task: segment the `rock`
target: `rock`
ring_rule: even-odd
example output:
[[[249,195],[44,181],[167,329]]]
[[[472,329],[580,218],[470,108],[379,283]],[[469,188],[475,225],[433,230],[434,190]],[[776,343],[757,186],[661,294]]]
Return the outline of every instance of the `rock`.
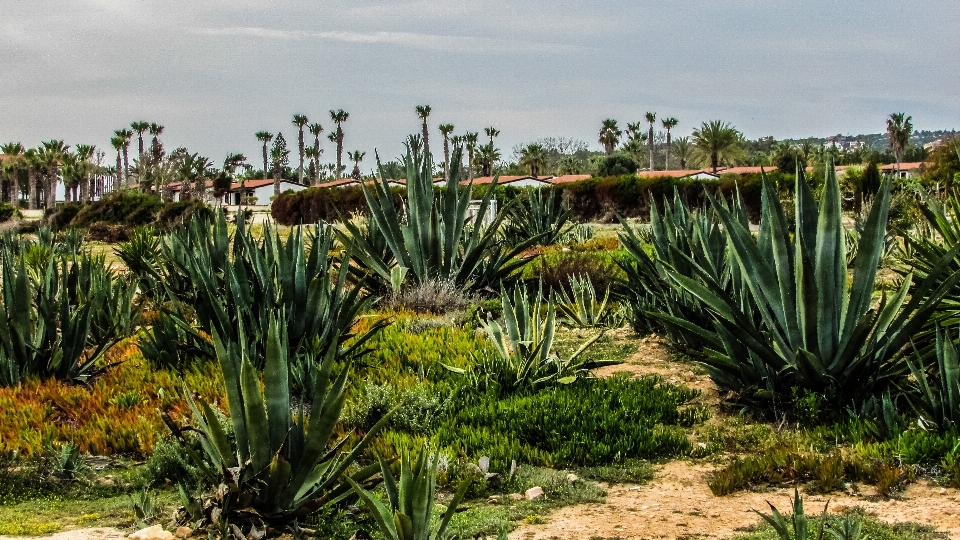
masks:
[[[164,530],[161,525],[155,525],[150,527],[142,529],[127,536],[131,540],[173,540],[174,535],[168,531]]]
[[[544,495],[544,490],[540,486],[536,486],[526,490],[525,495],[527,500],[533,500]]]
[[[518,501],[523,499],[525,497],[521,494],[517,493],[513,493],[509,495],[510,499],[513,500]]]
[[[96,483],[101,486],[114,486],[116,482],[114,476],[109,475],[105,475],[105,476],[97,478]]]
[[[180,526],[175,530],[174,535],[178,538],[184,539],[189,537],[194,531],[189,527],[184,526]]]
[[[573,473],[569,473],[566,477],[567,481],[572,483],[577,481],[579,479],[577,475]]]

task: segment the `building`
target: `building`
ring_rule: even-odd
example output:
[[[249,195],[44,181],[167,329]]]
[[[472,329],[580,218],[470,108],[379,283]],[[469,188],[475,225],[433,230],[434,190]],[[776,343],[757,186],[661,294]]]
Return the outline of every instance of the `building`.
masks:
[[[222,203],[229,205],[240,205],[244,197],[248,198],[248,202],[244,202],[244,204],[255,205],[269,205],[275,193],[274,183],[274,179],[258,179],[232,183],[230,190],[223,196]],[[291,191],[297,192],[308,188],[307,186],[286,180],[280,180],[280,192]]]
[[[477,177],[473,179],[473,185],[487,185],[492,183],[495,177],[498,186],[508,186],[518,188],[526,188],[531,187],[536,188],[552,186],[552,176],[535,177],[530,175],[524,175],[522,176],[501,176],[497,177],[489,176]],[[465,180],[460,183],[464,185],[469,184],[469,180]]]
[[[905,162],[900,164],[900,166],[898,178],[909,178],[921,175],[926,169],[934,164],[931,162]],[[897,163],[893,163],[881,166],[880,171],[884,174],[895,174],[897,170]]]
[[[708,171],[704,170],[671,170],[651,171],[647,170],[638,172],[637,175],[640,178],[653,178],[668,177],[680,179],[685,178],[700,180],[718,180],[719,176]]]

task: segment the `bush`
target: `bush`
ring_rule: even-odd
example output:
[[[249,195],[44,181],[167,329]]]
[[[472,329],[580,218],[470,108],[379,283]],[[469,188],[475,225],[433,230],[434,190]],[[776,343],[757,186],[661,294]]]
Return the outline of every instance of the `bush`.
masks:
[[[387,301],[387,307],[396,310],[407,309],[420,314],[428,313],[441,314],[465,310],[472,304],[478,302],[478,296],[450,281],[443,282],[436,280],[421,284],[411,283],[402,288],[400,292],[391,294]]]
[[[212,221],[214,215],[209,206],[198,200],[192,200],[188,201],[183,201],[166,203],[160,211],[157,220],[158,224],[163,228],[168,230],[189,222],[195,217]]]
[[[98,241],[106,243],[121,243],[130,240],[130,229],[122,225],[114,225],[102,222],[97,222],[90,225],[87,229],[87,239],[91,241]]]
[[[618,155],[604,157],[597,170],[597,176],[618,176],[634,174],[639,168],[636,162],[632,159],[626,156]]]
[[[532,395],[517,394],[499,401],[491,395],[476,396],[462,405],[440,426],[435,435],[437,442],[464,456],[490,456],[493,471],[507,471],[512,460],[542,466],[556,467],[605,464],[630,458],[650,459],[683,455],[690,451],[691,445],[682,428],[704,420],[708,414],[704,407],[684,407],[700,393],[685,387],[667,384],[658,377],[635,379],[616,376],[605,379],[580,380],[571,384],[546,388]]]
[[[0,222],[5,222],[9,221],[20,214],[18,208],[8,203],[4,202],[0,202]]]
[[[611,253],[604,251],[572,251],[564,251],[546,252],[539,257],[525,269],[524,277],[534,281],[542,281],[545,290],[557,290],[569,288],[570,276],[588,277],[597,291],[605,291],[609,288],[619,279],[626,276],[616,263]]]
[[[271,206],[272,217],[281,225],[294,225],[302,223],[333,222],[338,220],[340,216],[348,216],[354,212],[365,214],[369,211],[362,190],[358,185],[349,187],[331,188],[314,187],[296,192],[289,191],[282,193],[275,198]],[[406,190],[396,188],[392,190],[395,205],[399,205],[400,201]]]
[[[83,207],[80,203],[65,203],[52,208],[47,209],[44,214],[47,223],[54,231],[58,231],[67,228]]]
[[[152,195],[132,190],[120,190],[109,194],[100,199],[82,207],[69,222],[69,227],[88,227],[94,223],[101,222],[134,227],[153,223],[163,204],[160,199]],[[65,208],[72,205],[64,205]]]

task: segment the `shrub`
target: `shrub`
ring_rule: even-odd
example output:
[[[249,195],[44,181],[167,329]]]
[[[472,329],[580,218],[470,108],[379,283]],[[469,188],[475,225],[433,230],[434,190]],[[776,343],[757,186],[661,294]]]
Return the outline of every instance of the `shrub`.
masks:
[[[687,405],[699,392],[684,387],[667,384],[657,377],[629,379],[620,375],[603,379],[583,380],[567,385],[551,387],[532,394],[517,394],[501,400],[492,395],[474,396],[462,404],[437,430],[434,440],[463,456],[490,456],[492,471],[507,471],[511,460],[537,465],[555,467],[605,464],[630,458],[652,459],[685,455],[692,448],[682,428],[704,420],[708,414],[706,408]]]
[[[291,225],[338,221],[341,216],[346,216],[356,212],[365,214],[369,211],[362,189],[358,186],[330,188],[312,187],[298,192],[288,191],[277,196],[271,204],[271,215],[276,222],[283,225]],[[395,205],[399,203],[407,190],[400,188],[395,188],[390,190]]]
[[[209,206],[198,200],[190,200],[188,201],[170,202],[165,204],[157,216],[157,223],[163,228],[169,230],[182,225],[191,221],[195,218],[210,221],[214,218],[213,212]]]
[[[5,222],[9,221],[20,214],[19,209],[11,204],[4,202],[0,202],[0,222]]]
[[[91,241],[97,241],[107,243],[121,243],[130,240],[130,228],[123,225],[113,225],[102,222],[97,222],[90,225],[87,229],[87,239]]]
[[[618,155],[604,157],[597,169],[597,176],[606,177],[628,175],[634,174],[639,168],[636,162],[632,159],[626,156]]]
[[[111,193],[98,200],[83,206],[69,222],[69,227],[88,227],[94,223],[101,222],[132,227],[153,223],[163,204],[160,199],[152,195],[133,190],[120,190]]]
[[[411,283],[402,287],[400,291],[391,293],[387,299],[386,306],[394,310],[401,310],[405,309],[422,314],[426,313],[441,314],[464,310],[479,300],[478,296],[450,281],[431,280],[421,284]]]
[[[570,278],[588,278],[596,290],[604,291],[612,288],[619,278],[624,277],[624,273],[615,261],[613,254],[605,251],[566,251],[547,251],[534,260],[524,272],[524,278],[529,281],[541,282],[546,290],[558,290],[569,287]]]

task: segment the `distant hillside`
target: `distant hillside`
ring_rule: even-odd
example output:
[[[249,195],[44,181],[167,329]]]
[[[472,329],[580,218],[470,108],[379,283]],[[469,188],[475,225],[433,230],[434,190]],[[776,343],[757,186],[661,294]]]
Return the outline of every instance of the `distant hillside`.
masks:
[[[833,143],[842,148],[847,148],[861,142],[866,146],[882,152],[888,148],[888,141],[886,133],[875,133],[873,134],[845,135],[839,134],[827,137],[813,137],[802,139],[786,139],[792,143],[798,143],[804,140],[810,141],[817,145]],[[952,137],[957,135],[957,130],[939,130],[933,131],[922,130],[914,132],[911,138],[911,145],[918,146],[946,137]]]

